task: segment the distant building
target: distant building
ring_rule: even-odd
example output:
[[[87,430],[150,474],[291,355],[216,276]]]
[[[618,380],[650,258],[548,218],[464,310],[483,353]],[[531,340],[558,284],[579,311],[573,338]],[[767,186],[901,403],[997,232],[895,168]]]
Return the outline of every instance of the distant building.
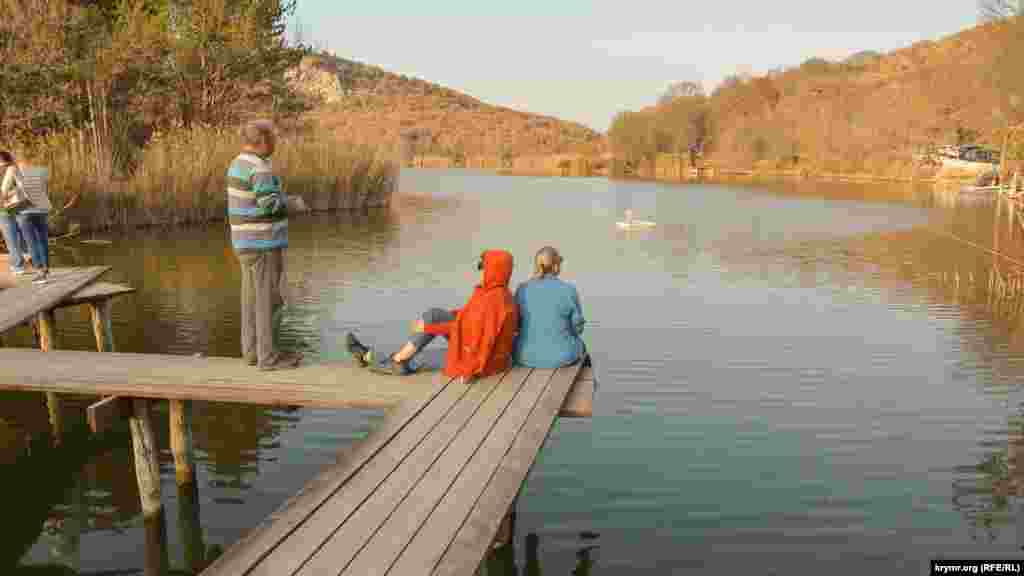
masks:
[[[1000,153],[997,151],[989,149],[979,145],[948,145],[937,148],[938,155],[944,158],[969,162],[978,162],[983,163],[998,164]]]

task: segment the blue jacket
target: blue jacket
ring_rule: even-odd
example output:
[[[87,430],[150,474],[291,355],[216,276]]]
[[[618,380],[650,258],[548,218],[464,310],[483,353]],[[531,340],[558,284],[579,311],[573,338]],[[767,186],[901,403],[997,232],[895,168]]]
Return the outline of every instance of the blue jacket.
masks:
[[[555,368],[573,363],[583,356],[584,346],[581,337],[585,322],[576,287],[551,275],[532,279],[518,286],[515,297],[520,313],[520,323],[519,334],[515,343],[513,360],[518,364],[536,368]]]

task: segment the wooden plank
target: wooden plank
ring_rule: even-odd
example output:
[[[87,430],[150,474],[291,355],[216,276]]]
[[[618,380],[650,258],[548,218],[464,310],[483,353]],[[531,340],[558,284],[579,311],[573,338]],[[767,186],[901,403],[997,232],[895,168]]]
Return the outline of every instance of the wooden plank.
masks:
[[[108,265],[82,268],[54,268],[50,270],[50,282],[42,285],[31,284],[30,278],[17,281],[15,286],[0,290],[0,332],[4,332],[19,325],[40,312],[52,308],[69,295],[77,291],[111,269]]]
[[[466,406],[477,406],[501,380],[500,376],[470,386],[453,382],[449,388],[459,395],[441,402],[436,401],[386,447],[378,453],[370,463],[304,525],[289,539],[288,548],[269,558],[252,572],[252,576],[294,574],[332,536],[345,539],[345,545],[355,545],[355,551],[359,546],[349,524],[347,532],[337,533],[340,527],[344,532],[346,522],[358,523],[360,518],[365,518],[367,507],[359,508],[378,490],[396,494],[395,483],[392,477],[399,465],[408,470],[410,462],[431,449],[438,436],[443,436]],[[371,529],[366,538],[374,531],[367,523],[363,528]],[[455,435],[458,428],[453,428],[450,435]],[[446,444],[432,451],[441,451]],[[358,508],[359,515],[352,516]]]
[[[558,395],[555,411],[544,412],[550,423],[557,415],[557,408],[579,370],[578,366],[569,366],[554,371],[544,370],[547,379],[539,393],[531,398],[523,398],[499,425],[503,426],[504,434],[492,433],[448,490],[435,511],[405,549],[389,573],[398,575],[407,574],[422,574],[432,569],[439,560],[499,467],[524,425],[543,399]],[[509,487],[515,489],[510,498],[499,507],[487,510],[494,516],[489,518],[488,531],[478,532],[478,536],[485,541],[485,549],[495,538],[521,484],[520,480],[514,483],[509,479]],[[525,456],[531,463],[536,456],[536,451]],[[476,568],[478,562],[468,567],[467,573]]]
[[[433,572],[434,576],[469,574],[479,566],[485,555],[504,513],[514,500],[551,429],[560,404],[576,375],[570,366],[558,370],[551,379],[550,384],[507,450],[502,452],[498,465],[494,466],[495,455],[489,450],[481,449],[480,455],[473,463],[474,468],[465,472],[458,480],[464,484],[451,487],[450,494],[457,494],[460,488],[474,493],[479,488],[484,488],[468,515],[462,501],[451,502],[453,507],[441,506],[445,514],[435,514],[422,530],[421,534],[452,534],[451,525],[458,520],[461,525],[447,549],[434,538],[425,535],[423,545],[413,541],[402,558],[403,563],[395,566],[391,574],[427,574],[429,566],[437,565]],[[485,488],[478,482],[491,469]],[[418,569],[408,570],[416,560],[421,562]]]
[[[550,380],[551,371],[533,369],[524,383],[513,390],[511,386],[502,386],[474,416],[469,425],[448,447],[413,490],[394,511],[369,543],[341,573],[350,576],[369,576],[385,574],[442,500],[474,455],[501,445],[506,442],[510,444],[529,411]],[[474,501],[477,494],[456,491],[455,498],[468,498]],[[424,566],[419,565],[417,573],[422,575]]]
[[[135,293],[136,289],[127,285],[98,281],[92,283],[77,291],[70,294],[58,303],[56,307],[60,308],[69,306],[93,303],[109,300],[118,296]]]
[[[328,572],[335,574],[350,562],[370,540],[395,509],[410,492],[458,434],[462,433],[467,423],[487,403],[500,404],[505,395],[492,393],[499,383],[504,383],[503,389],[515,389],[514,380],[520,375],[504,373],[470,385],[470,391],[422,441],[408,455],[397,469],[388,462],[384,466],[390,469],[383,483],[375,482],[370,491],[358,491],[358,508],[340,522],[333,524],[340,527],[331,533],[323,534],[317,539],[314,553],[295,575],[318,575]],[[268,571],[259,576],[292,573]]]
[[[233,545],[213,563],[202,572],[203,576],[243,575],[273,550],[313,514],[341,487],[442,393],[447,389],[451,381],[439,373],[434,373],[431,387],[423,394],[413,397],[394,408],[384,421],[363,440],[348,446],[340,452],[338,462],[327,468],[242,539]],[[387,378],[378,378],[382,384]]]
[[[421,394],[430,388],[435,373],[417,374],[401,378],[382,378],[350,363],[333,363],[302,366],[295,370],[261,372],[235,358],[153,354],[110,353],[99,363],[93,352],[83,351],[54,351],[42,359],[39,350],[4,348],[0,350],[0,390],[12,390],[163,399],[185,399],[256,404],[334,408],[359,408],[386,409],[395,406],[411,395]],[[562,415],[587,417],[591,415],[593,391],[584,386],[576,390]],[[37,370],[43,361],[48,368],[44,371]]]
[[[400,378],[383,378],[349,363],[306,365],[293,370],[263,372],[247,365],[239,358],[200,357],[151,354],[107,353],[100,359],[95,352],[62,350],[43,353],[33,349],[0,348],[0,389],[139,398],[196,400],[291,406],[296,405],[329,408],[358,408],[387,409],[433,388],[436,373],[417,374]],[[47,370],[38,370],[44,364]]]
[[[86,408],[87,420],[91,430],[95,434],[104,433],[116,424],[129,418],[133,411],[131,399],[114,396],[110,396],[90,405]]]

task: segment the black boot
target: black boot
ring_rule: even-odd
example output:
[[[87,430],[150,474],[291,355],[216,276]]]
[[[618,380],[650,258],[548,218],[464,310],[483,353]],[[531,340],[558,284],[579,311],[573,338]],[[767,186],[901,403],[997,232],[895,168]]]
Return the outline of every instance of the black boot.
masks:
[[[360,366],[364,368],[368,366],[368,363],[365,357],[369,349],[356,339],[356,337],[351,333],[346,334],[346,346],[351,355],[356,359]]]

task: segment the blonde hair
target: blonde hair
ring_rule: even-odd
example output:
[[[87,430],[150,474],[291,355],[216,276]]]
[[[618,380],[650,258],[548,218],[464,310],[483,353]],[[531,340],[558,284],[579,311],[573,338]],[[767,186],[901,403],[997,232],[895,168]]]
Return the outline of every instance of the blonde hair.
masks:
[[[553,275],[557,276],[560,271],[560,266],[562,258],[556,248],[549,246],[545,246],[537,252],[535,258],[534,277],[538,278],[548,275]]]

